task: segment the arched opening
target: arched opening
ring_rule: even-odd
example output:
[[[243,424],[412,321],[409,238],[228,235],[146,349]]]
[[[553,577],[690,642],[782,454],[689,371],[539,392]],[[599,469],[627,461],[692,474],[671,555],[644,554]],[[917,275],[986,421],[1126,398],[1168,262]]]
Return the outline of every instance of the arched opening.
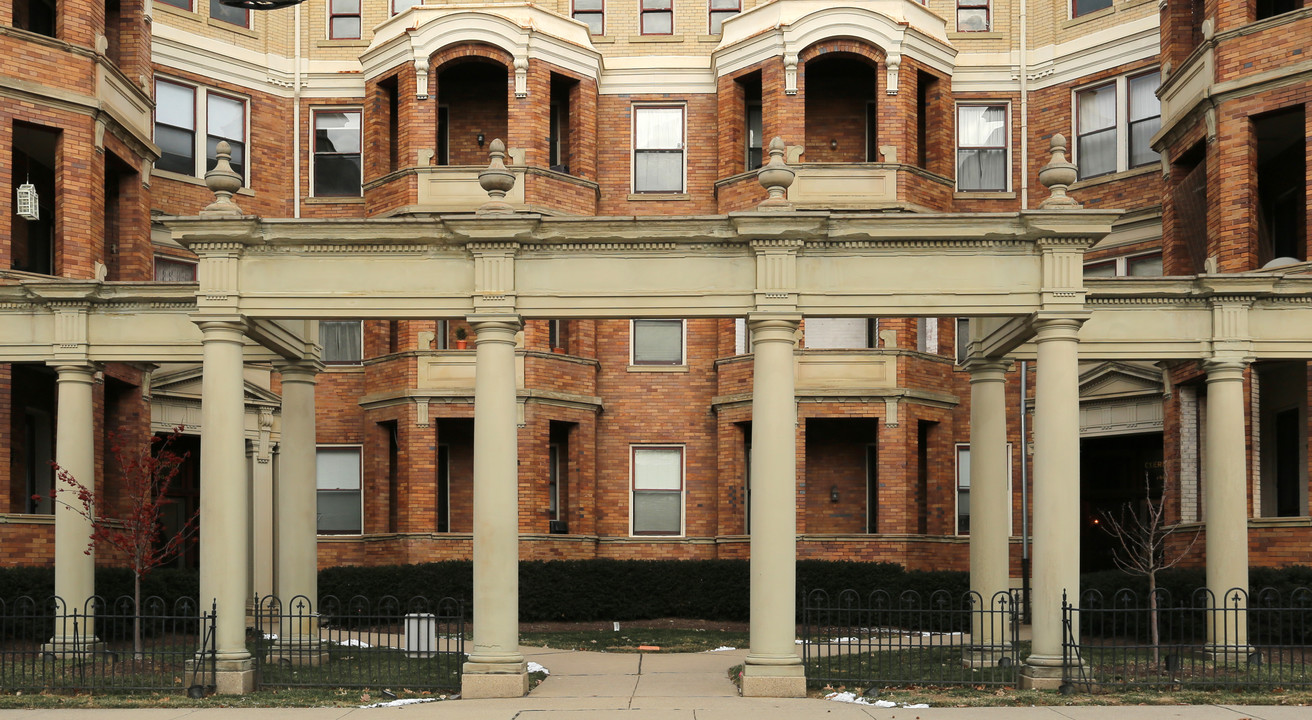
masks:
[[[496,138],[506,139],[508,131],[508,74],[505,65],[475,57],[456,59],[442,66],[437,77],[437,150],[435,162],[439,165],[487,165],[490,142]]]
[[[807,162],[878,162],[877,103],[878,77],[876,67],[869,59],[850,53],[832,53],[807,61],[805,67],[805,152],[802,159]]]

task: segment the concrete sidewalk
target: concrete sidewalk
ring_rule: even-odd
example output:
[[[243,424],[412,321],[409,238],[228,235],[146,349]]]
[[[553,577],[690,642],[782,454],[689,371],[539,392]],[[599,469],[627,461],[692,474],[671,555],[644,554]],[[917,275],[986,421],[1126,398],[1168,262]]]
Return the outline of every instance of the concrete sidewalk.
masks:
[[[610,718],[625,720],[842,720],[1137,720],[1312,720],[1312,707],[1161,706],[1143,707],[934,708],[924,709],[881,708],[822,700],[741,698],[727,676],[728,667],[742,663],[746,650],[691,654],[609,654],[524,647],[525,657],[546,667],[552,675],[526,698],[435,702],[388,708],[47,710],[0,710],[0,720],[72,718],[87,720],[326,720],[395,717],[404,720],[602,720]]]

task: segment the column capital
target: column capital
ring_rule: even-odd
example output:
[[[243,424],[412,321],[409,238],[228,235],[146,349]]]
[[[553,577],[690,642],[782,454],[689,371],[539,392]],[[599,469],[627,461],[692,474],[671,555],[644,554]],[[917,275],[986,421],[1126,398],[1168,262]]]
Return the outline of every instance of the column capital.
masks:
[[[509,331],[512,335],[520,331],[523,327],[522,317],[516,314],[498,313],[477,313],[466,316],[466,319],[477,334],[481,334],[488,330],[495,331]]]
[[[76,364],[66,362],[51,362],[47,364],[57,373],[57,382],[79,382],[90,384],[94,382],[94,376],[98,369],[94,364]]]
[[[1005,381],[1005,373],[1009,371],[1015,362],[1008,358],[986,357],[971,357],[966,360],[962,367],[970,373],[970,383],[985,382],[1000,382]]]
[[[794,342],[796,332],[802,319],[801,315],[797,313],[782,313],[758,312],[748,314],[746,325],[748,329],[752,334],[752,342],[763,341],[781,341]]]
[[[197,314],[191,316],[191,320],[197,325],[206,336],[224,331],[236,332],[244,335],[248,327],[244,318],[238,315],[220,315],[214,316]]]
[[[1202,364],[1207,376],[1205,381],[1209,383],[1223,381],[1242,381],[1244,372],[1250,364],[1249,359],[1237,358],[1214,358],[1204,359]]]
[[[318,374],[324,371],[325,365],[319,360],[281,360],[272,362],[274,368],[280,375],[283,382],[299,382],[316,384]]]
[[[1035,314],[1031,320],[1031,326],[1036,334],[1035,342],[1039,343],[1054,340],[1061,340],[1078,341],[1078,331],[1091,314],[1087,312],[1054,314],[1050,315],[1041,312]]]

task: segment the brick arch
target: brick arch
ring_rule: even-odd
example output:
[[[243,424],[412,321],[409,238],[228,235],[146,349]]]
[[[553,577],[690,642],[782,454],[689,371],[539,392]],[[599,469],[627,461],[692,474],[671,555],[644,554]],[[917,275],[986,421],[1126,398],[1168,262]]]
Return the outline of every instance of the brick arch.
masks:
[[[446,67],[461,62],[489,60],[503,65],[509,73],[514,71],[514,58],[510,53],[499,47],[483,43],[469,42],[463,42],[447,46],[433,53],[429,59],[429,66],[433,73],[437,73]]]
[[[872,68],[879,69],[885,62],[887,54],[884,50],[872,44],[862,40],[851,38],[832,38],[811,44],[798,53],[799,70],[807,62],[834,54],[839,54],[858,57],[869,62]]]

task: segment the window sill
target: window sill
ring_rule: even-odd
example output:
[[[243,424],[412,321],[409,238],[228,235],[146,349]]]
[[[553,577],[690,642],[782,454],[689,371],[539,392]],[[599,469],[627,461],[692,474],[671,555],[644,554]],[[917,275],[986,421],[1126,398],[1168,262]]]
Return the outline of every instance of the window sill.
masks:
[[[971,199],[994,200],[1015,199],[1017,196],[1015,192],[1007,191],[958,191],[953,194],[954,199]]]
[[[630,201],[686,201],[691,200],[691,195],[686,193],[632,193],[626,198]]]
[[[627,369],[627,372],[634,373],[688,373],[690,368],[686,365],[636,365],[630,364]]]
[[[615,42],[615,38],[613,36],[609,36],[602,34],[604,35],[590,35],[590,42],[595,45],[598,44],[610,44]]]
[[[721,41],[723,35],[717,34],[713,34],[711,35],[705,35],[697,37],[696,41],[700,43],[717,43]]]
[[[1060,29],[1065,30],[1094,20],[1112,15],[1117,11],[1114,2],[1111,6],[1083,15],[1063,21],[1060,25]]]
[[[163,12],[167,15],[199,23],[203,23],[203,18],[193,9],[187,10],[163,3],[152,3],[152,10],[154,13]]]
[[[325,363],[324,372],[335,373],[347,373],[347,374],[363,372],[365,368],[363,364],[333,364]]]
[[[339,47],[356,48],[365,48],[369,46],[369,41],[365,39],[346,39],[320,39],[315,41],[315,47],[320,48],[335,48]]]
[[[206,18],[206,24],[210,27],[217,29],[225,30],[254,39],[258,39],[259,35],[252,29],[247,27],[239,26],[229,22],[212,18]],[[249,14],[254,11],[248,10],[248,19],[253,16]]]
[[[978,32],[964,31],[947,32],[948,39],[952,41],[961,40],[985,40],[1004,39],[1008,37],[1006,33],[994,31],[980,31]]]
[[[682,35],[630,35],[627,40],[631,43],[681,43],[684,39]]]
[[[208,189],[208,187],[203,179],[188,175],[157,169],[152,169],[152,177],[155,177],[199,186]],[[237,194],[243,196],[253,197],[255,194],[253,190],[244,186],[238,189]]]
[[[362,197],[352,196],[333,197],[331,196],[321,197],[311,196],[302,198],[302,203],[310,205],[349,204],[364,204],[366,200]]]
[[[1099,176],[1079,181],[1069,186],[1068,190],[1074,191],[1093,187],[1110,182],[1114,182],[1161,171],[1161,161],[1133,169]]]

